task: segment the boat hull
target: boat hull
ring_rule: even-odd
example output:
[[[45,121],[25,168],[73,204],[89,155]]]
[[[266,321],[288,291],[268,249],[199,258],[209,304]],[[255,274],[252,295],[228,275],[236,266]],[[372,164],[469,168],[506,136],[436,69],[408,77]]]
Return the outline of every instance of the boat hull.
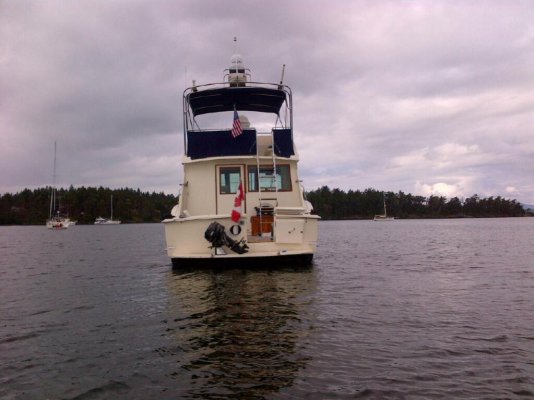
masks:
[[[46,225],[47,229],[55,230],[59,230],[66,229],[72,224],[69,220],[60,218],[61,219],[54,219],[48,220],[46,221]]]
[[[225,267],[239,267],[292,266],[311,265],[316,248],[318,216],[306,215],[275,218],[274,228],[271,236],[250,236],[251,228],[245,216],[239,225],[241,227],[240,232],[234,235],[231,228],[236,225],[227,214],[222,216],[206,216],[164,220],[168,256],[172,261],[173,267],[212,267],[216,266]],[[214,220],[225,227],[225,231],[233,241],[238,242],[242,240],[247,243],[248,249],[247,253],[239,254],[225,246],[215,249],[204,237],[207,228]]]
[[[250,255],[246,256],[215,256],[203,258],[171,258],[173,269],[179,269],[226,268],[260,269],[271,268],[290,268],[307,267],[312,265],[314,253],[304,253],[302,254],[294,254],[286,255],[274,254],[269,256],[265,255],[261,256]]]

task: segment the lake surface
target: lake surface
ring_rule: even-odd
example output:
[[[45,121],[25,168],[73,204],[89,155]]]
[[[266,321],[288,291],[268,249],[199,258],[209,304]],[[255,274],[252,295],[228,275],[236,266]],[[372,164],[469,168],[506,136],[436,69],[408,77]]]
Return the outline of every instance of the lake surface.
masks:
[[[313,267],[304,269],[284,268],[277,270],[173,271],[164,249],[163,225],[76,226],[64,231],[49,231],[42,227],[0,227],[0,399],[287,399],[300,398],[323,399],[521,399],[534,397],[534,218],[509,219],[362,221],[321,221],[319,246]]]

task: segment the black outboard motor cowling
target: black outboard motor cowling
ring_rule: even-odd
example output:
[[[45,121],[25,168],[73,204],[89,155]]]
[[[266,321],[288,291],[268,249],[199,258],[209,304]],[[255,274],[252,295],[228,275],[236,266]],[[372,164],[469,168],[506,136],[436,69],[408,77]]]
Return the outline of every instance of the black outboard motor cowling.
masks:
[[[226,246],[236,253],[241,254],[248,252],[249,247],[246,243],[243,238],[239,241],[235,241],[226,235],[224,226],[219,223],[214,221],[210,224],[206,230],[204,235],[206,240],[211,243],[210,248],[214,248],[221,247],[224,245]]]
[[[205,239],[213,245],[210,247],[222,247],[224,244],[225,228],[220,224],[216,222],[212,222],[208,227],[205,232]]]

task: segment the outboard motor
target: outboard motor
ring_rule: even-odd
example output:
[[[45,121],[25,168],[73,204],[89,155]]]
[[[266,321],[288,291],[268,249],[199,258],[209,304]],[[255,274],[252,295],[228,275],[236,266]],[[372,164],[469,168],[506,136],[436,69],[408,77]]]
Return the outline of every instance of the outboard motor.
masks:
[[[205,232],[205,239],[212,244],[209,248],[219,248],[224,245],[226,246],[236,253],[241,254],[247,253],[249,248],[243,238],[239,242],[232,239],[227,235],[226,235],[224,226],[217,222],[212,222],[208,227]]]

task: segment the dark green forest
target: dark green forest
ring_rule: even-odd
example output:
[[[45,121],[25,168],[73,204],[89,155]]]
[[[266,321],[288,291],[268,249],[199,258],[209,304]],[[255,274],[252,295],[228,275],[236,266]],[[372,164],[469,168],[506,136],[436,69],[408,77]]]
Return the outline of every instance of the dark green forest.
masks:
[[[57,189],[57,195],[60,211],[80,224],[93,224],[95,219],[100,216],[106,218],[110,218],[110,199],[113,194],[113,217],[127,223],[159,222],[170,215],[170,211],[177,201],[176,196],[153,192],[151,193],[127,188],[117,189],[86,187],[73,188],[72,186],[68,189]],[[51,190],[50,186],[33,190],[27,189],[15,194],[3,194],[0,198],[0,225],[22,225],[43,224],[48,219]]]
[[[376,214],[382,214],[384,197],[386,202],[387,214],[396,218],[451,218],[474,217],[515,217],[526,216],[526,212],[519,202],[498,197],[481,198],[476,194],[461,201],[457,196],[450,199],[440,196],[434,196],[426,197],[403,193],[385,192],[369,189],[362,191],[331,189],[326,185],[316,190],[307,193],[306,197],[312,204],[315,212],[324,219],[371,219]]]
[[[324,219],[371,219],[374,215],[383,213],[383,201],[385,197],[388,216],[399,218],[451,218],[474,217],[520,217],[528,215],[519,202],[499,197],[480,198],[477,194],[462,200],[456,197],[448,199],[441,196],[422,197],[404,193],[384,192],[371,189],[345,191],[324,186],[306,194],[307,199],[313,204],[315,212]],[[177,196],[162,193],[148,192],[126,188],[120,189],[86,187],[57,189],[60,211],[81,224],[93,224],[97,216],[110,217],[110,199],[113,194],[114,218],[126,223],[158,222],[170,216],[170,211],[177,201]],[[48,218],[51,188],[45,187],[33,190],[27,189],[15,194],[6,193],[0,196],[0,225],[41,225]]]

